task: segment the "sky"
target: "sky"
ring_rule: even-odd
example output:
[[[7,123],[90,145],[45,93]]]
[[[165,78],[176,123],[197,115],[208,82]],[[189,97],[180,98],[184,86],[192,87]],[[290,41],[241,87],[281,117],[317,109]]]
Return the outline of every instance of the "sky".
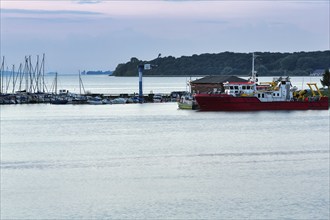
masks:
[[[172,56],[176,57],[197,55],[205,53],[219,53],[227,51],[248,53],[257,51],[264,52],[281,52],[322,51],[330,49],[329,23],[330,0],[286,0],[252,1],[246,0],[198,1],[176,0],[141,1],[81,0],[40,0],[36,1],[26,0],[0,0],[0,46],[1,58],[5,57],[5,65],[11,68],[13,64],[17,66],[24,61],[24,56],[31,56],[32,62],[36,63],[37,56],[45,55],[45,71],[63,74],[69,73],[74,74],[84,70],[114,70],[118,64],[127,62],[133,57],[143,60],[151,60],[156,58],[160,53],[162,57]]]

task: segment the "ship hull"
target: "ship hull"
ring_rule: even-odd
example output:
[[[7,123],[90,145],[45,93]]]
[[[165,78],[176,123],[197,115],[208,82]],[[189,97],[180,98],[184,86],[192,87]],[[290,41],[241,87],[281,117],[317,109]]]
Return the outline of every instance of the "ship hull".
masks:
[[[236,97],[228,95],[204,94],[197,94],[195,97],[201,111],[253,111],[276,110],[328,110],[329,106],[327,97],[322,97],[316,101],[282,101],[262,102],[256,97]]]

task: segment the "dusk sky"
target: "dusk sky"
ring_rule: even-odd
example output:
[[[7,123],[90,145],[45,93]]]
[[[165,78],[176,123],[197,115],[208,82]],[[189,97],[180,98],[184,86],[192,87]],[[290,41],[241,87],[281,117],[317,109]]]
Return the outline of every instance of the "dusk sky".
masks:
[[[23,0],[1,0],[1,57],[5,56],[6,65],[10,67],[14,64],[18,65],[23,62],[26,55],[31,55],[34,61],[37,55],[46,54],[46,72],[56,71],[61,74],[76,73],[80,70],[114,70],[119,63],[127,63],[132,56],[144,60],[151,60],[155,58],[161,53],[162,57],[171,56],[177,57],[206,53],[218,53],[226,51],[239,52],[252,52],[256,51],[267,52],[289,52],[329,50],[329,33],[330,7],[329,0],[321,1],[314,0],[308,1],[196,1],[175,0],[143,1],[112,1],[90,0],[53,1],[41,0],[37,1]]]

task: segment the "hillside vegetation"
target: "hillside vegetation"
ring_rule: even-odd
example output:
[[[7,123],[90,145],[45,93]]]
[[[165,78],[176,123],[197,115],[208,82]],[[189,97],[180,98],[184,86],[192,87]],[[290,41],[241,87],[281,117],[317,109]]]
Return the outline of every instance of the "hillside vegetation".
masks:
[[[149,63],[153,65],[157,65],[157,67],[143,72],[144,75],[155,76],[182,76],[205,75],[242,75],[246,76],[251,74],[252,62],[252,53],[245,53],[223,52],[224,53],[212,54],[206,54],[187,56],[176,58],[172,56],[164,57],[159,57],[153,60],[147,61],[142,61],[135,57],[131,58],[129,62],[118,65],[113,73],[114,76],[138,76],[137,65]],[[326,69],[330,67],[330,50],[325,51],[305,52],[285,53],[255,52],[258,56],[255,61],[255,68],[260,76],[279,76],[288,75],[292,76],[299,75],[301,76],[308,75],[317,69]]]

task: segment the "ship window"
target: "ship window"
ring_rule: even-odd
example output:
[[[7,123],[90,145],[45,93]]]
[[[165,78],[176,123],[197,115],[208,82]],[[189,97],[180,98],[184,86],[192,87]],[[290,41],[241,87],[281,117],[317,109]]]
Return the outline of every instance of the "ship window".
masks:
[[[279,93],[277,93],[277,96],[279,96]]]
[[[277,94],[273,93],[273,97],[274,96]]]
[[[260,94],[258,94],[258,98],[260,98]]]
[[[262,94],[262,98],[264,98],[264,94]]]
[[[246,90],[246,86],[242,86],[242,89],[245,90]]]
[[[235,89],[238,90],[238,86],[235,86]]]
[[[232,86],[230,86],[230,89],[233,90],[235,88]]]

